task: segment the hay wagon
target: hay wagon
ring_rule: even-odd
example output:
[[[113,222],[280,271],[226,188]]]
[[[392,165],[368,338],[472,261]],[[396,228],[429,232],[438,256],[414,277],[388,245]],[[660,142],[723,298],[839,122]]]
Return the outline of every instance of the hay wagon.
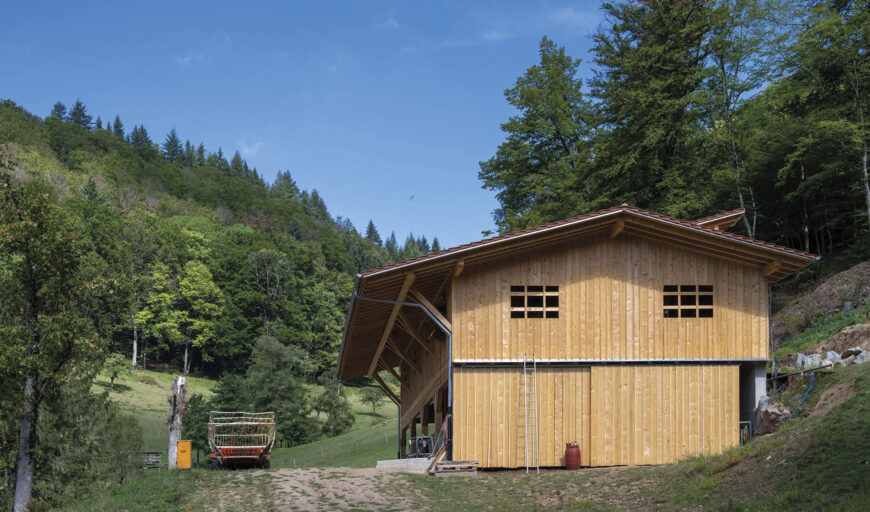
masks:
[[[275,412],[250,413],[246,412],[227,412],[211,411],[209,416],[208,435],[210,450],[210,465],[212,469],[227,468],[255,467],[270,468],[270,454],[275,438]]]

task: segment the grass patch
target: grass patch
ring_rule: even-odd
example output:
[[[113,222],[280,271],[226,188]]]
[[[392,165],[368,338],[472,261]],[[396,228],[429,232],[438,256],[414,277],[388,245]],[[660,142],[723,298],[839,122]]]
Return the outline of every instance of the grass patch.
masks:
[[[821,318],[799,333],[788,338],[783,347],[775,351],[774,356],[777,361],[784,356],[805,350],[818,344],[847,327],[866,322],[870,319],[870,305],[844,312],[839,312],[833,315]]]
[[[117,404],[126,413],[136,418],[142,428],[143,438],[143,451],[166,451],[168,442],[168,431],[166,423],[169,412],[167,400],[174,376],[179,374],[175,371],[138,370],[131,373],[122,373],[115,381],[113,390],[110,386],[108,378],[103,375],[98,376],[94,383],[94,391],[108,391],[110,399]],[[211,396],[215,381],[210,379],[188,376],[186,379],[188,396],[195,394]]]

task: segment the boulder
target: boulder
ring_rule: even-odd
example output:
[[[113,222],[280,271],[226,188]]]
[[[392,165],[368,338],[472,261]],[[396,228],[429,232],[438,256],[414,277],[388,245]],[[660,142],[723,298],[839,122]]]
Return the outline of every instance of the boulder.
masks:
[[[851,347],[853,348],[849,348],[842,352],[841,357],[843,359],[845,359],[851,356],[856,356],[862,353],[864,351],[859,347]]]
[[[808,358],[802,353],[797,353],[796,356],[795,367],[799,369],[803,369],[807,367],[808,363]]]
[[[791,413],[790,409],[783,404],[776,402],[771,398],[766,396],[762,396],[756,409],[755,414],[755,431],[757,435],[769,434],[776,431],[783,422],[789,417]]]
[[[853,364],[856,358],[856,356],[850,356],[842,359],[843,363],[842,362],[843,366],[849,366]]]
[[[828,351],[823,361],[823,365],[829,363],[830,366],[835,367],[842,366],[843,362],[840,356],[837,352],[833,351]]]
[[[870,361],[870,351],[863,351],[862,353],[857,356],[855,356],[854,362],[852,363],[857,365],[866,363],[866,362]]]

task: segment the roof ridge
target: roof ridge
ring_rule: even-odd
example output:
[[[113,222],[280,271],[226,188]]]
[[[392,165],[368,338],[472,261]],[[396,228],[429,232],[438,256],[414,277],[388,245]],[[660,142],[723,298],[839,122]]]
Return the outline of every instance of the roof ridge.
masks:
[[[690,221],[689,222],[696,224],[708,222],[716,219],[731,216],[738,213],[745,213],[745,208],[737,208],[732,210],[719,213]]]
[[[579,215],[565,219],[500,235],[494,236],[441,250],[363,271],[360,275],[368,275],[426,260],[433,259],[452,253],[496,242],[509,240],[520,236],[561,226],[570,224],[581,220],[593,218],[619,211],[636,213],[643,216],[677,224],[691,229],[700,230],[713,235],[727,238],[811,259],[817,259],[816,255],[806,252],[753,238],[718,230],[696,223],[700,221],[710,220],[710,217],[691,221],[686,221],[622,203],[621,205],[607,208]],[[737,209],[711,217],[723,216],[736,213],[742,209]]]

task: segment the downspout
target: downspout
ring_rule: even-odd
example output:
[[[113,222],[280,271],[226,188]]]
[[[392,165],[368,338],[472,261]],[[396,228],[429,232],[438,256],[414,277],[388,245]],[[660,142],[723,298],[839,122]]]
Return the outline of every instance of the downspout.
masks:
[[[452,460],[452,412],[453,386],[452,371],[453,367],[452,362],[452,332],[448,329],[433,315],[423,306],[417,303],[370,297],[359,295],[358,288],[360,275],[354,283],[352,301],[360,300],[418,308],[446,335],[448,346],[448,384],[447,411],[450,422],[445,421],[448,425],[448,433],[446,442],[448,449],[448,456]],[[401,408],[399,405],[399,414],[397,442],[401,444]],[[353,301],[350,307],[352,311]],[[399,449],[401,454],[401,445],[400,444]]]

